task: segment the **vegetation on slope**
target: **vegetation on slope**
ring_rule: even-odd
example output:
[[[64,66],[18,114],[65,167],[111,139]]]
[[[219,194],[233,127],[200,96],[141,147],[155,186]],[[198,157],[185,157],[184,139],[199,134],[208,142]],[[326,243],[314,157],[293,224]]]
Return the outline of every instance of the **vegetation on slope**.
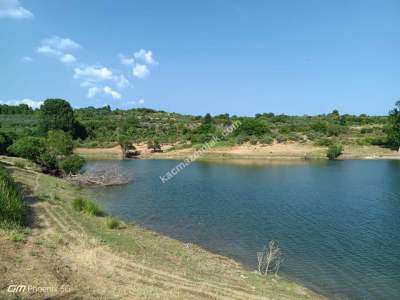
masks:
[[[22,197],[16,185],[12,179],[4,168],[0,166],[0,227],[13,228],[18,227],[23,225],[25,214],[25,208]]]

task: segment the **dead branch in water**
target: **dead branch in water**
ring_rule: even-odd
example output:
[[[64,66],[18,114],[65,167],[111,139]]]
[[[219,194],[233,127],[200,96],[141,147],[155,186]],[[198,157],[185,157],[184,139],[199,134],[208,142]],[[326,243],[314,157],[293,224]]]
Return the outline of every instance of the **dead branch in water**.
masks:
[[[131,179],[128,175],[123,173],[121,169],[117,167],[105,168],[98,168],[84,172],[83,174],[69,176],[69,180],[76,184],[83,186],[89,186],[93,185],[102,186],[111,186],[128,184]]]

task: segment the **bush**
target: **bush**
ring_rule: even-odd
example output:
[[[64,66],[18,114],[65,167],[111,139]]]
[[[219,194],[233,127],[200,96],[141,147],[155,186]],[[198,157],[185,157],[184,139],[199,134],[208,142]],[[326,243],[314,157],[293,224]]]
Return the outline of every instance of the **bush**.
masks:
[[[85,160],[81,157],[77,155],[71,155],[69,156],[68,156],[59,163],[60,170],[61,169],[64,173],[65,174],[69,175],[72,174],[78,174],[82,168],[85,163]]]
[[[249,140],[249,136],[248,136],[244,134],[239,134],[235,139],[236,143],[240,145],[248,141]]]
[[[37,160],[37,164],[38,163],[41,165],[44,172],[50,172],[48,173],[58,174],[59,172],[57,157],[53,153],[49,152],[44,152],[40,154]]]
[[[268,135],[264,135],[261,139],[260,137],[260,142],[261,144],[265,144],[269,145],[273,143],[274,142],[274,138],[272,136]]]
[[[281,134],[277,134],[276,137],[277,142],[280,143],[286,142],[288,140],[287,136]]]
[[[258,141],[257,137],[253,136],[251,136],[250,139],[250,143],[251,145],[255,145],[259,142]]]
[[[24,137],[20,139],[19,139],[12,144],[8,149],[9,152],[16,156],[28,159],[37,162],[39,157],[42,152],[44,152],[44,143],[42,139],[41,138],[33,137]]]
[[[8,153],[7,150],[8,147],[12,145],[13,141],[9,134],[5,134],[7,133],[0,132],[0,155],[3,155]]]
[[[96,204],[89,200],[81,198],[75,198],[72,203],[72,207],[75,211],[87,213],[87,214],[97,216],[102,216],[105,214],[104,213]]]
[[[332,139],[331,139],[324,137],[325,138],[321,138],[316,141],[316,145],[321,146],[329,146],[333,145],[333,143]]]
[[[22,197],[19,192],[16,185],[4,168],[0,168],[0,226],[5,227],[17,227],[23,225],[25,214],[25,208]]]
[[[330,145],[327,151],[327,156],[330,160],[334,160],[335,159],[342,154],[343,149],[342,145],[338,144]]]
[[[373,132],[373,128],[372,128],[365,127],[361,129],[360,132],[362,134],[372,133]]]
[[[118,220],[112,218],[108,218],[107,220],[107,224],[106,222],[108,228],[110,229],[114,229],[118,228],[120,224]]]

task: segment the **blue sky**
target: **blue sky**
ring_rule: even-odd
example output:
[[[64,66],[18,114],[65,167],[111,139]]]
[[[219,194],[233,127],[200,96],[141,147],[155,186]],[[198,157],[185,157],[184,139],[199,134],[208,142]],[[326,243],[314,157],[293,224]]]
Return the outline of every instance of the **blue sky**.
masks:
[[[118,108],[147,107],[189,114],[226,113],[241,115],[253,115],[259,112],[267,112],[310,115],[329,112],[336,108],[342,113],[386,114],[400,96],[400,17],[400,0],[324,1],[318,0],[298,1],[294,0],[268,1],[207,0],[199,1],[104,1],[0,0],[0,102],[5,103],[30,103],[34,105],[46,98],[65,98],[75,107],[111,105]]]

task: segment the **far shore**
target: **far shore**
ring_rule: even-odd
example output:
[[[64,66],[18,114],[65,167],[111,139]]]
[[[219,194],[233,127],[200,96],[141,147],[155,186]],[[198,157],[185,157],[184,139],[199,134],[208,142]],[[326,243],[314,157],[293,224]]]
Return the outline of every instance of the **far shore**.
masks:
[[[289,143],[284,144],[262,145],[253,145],[247,144],[231,147],[215,147],[206,152],[201,156],[201,160],[247,160],[256,161],[287,160],[311,160],[326,159],[326,147],[311,145],[312,144]],[[343,154],[338,158],[342,160],[359,159],[369,160],[378,159],[385,159],[396,160],[400,159],[400,153],[383,147],[374,146],[345,145]],[[196,150],[193,148],[186,148],[180,149],[170,144],[161,145],[163,152],[153,153],[148,149],[145,144],[138,144],[134,146],[142,153],[136,159],[166,159],[181,160],[190,157]],[[75,153],[89,160],[123,160],[123,154],[120,146],[117,145],[109,148],[89,148],[79,147],[75,149]]]

